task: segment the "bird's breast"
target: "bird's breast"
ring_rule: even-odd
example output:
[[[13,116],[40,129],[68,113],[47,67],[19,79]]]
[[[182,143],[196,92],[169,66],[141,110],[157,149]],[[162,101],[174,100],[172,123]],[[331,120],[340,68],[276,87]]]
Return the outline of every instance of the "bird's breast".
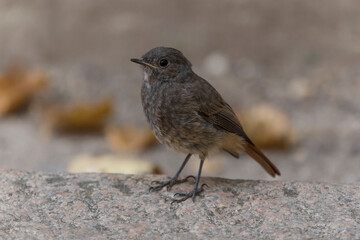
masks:
[[[181,89],[171,88],[172,87],[154,89],[143,86],[142,89],[142,101],[146,117],[154,134],[161,143],[163,143],[176,150],[184,152],[191,152],[196,153],[201,152],[205,152],[214,145],[217,139],[221,138],[219,132],[210,124],[203,119],[197,112],[196,102],[187,96]]]

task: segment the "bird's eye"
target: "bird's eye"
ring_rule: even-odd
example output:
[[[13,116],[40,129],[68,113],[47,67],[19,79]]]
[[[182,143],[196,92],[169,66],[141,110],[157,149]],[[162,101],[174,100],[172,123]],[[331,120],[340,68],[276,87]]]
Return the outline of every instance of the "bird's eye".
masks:
[[[159,63],[160,66],[162,67],[166,67],[168,64],[168,60],[164,59],[161,59]]]

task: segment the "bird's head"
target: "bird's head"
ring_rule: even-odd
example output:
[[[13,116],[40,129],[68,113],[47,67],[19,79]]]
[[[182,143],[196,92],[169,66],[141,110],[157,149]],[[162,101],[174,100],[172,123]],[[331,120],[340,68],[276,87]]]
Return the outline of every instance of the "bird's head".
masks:
[[[180,79],[184,76],[192,72],[191,64],[180,51],[173,48],[162,47],[158,47],[152,49],[140,58],[135,58],[131,59],[131,61],[142,65],[144,69],[145,77],[152,81],[176,81]]]

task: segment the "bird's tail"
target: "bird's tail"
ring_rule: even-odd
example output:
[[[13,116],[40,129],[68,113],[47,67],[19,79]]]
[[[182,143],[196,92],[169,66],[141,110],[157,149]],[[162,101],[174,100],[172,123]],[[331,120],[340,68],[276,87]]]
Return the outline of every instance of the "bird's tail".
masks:
[[[255,160],[273,177],[277,175],[281,176],[280,172],[276,166],[264,155],[262,151],[255,146],[251,141],[249,138],[245,139],[236,135],[233,135],[228,137],[226,141],[224,143],[223,149],[229,153],[233,156],[237,158],[239,157],[239,153],[240,151],[244,151],[245,152]]]

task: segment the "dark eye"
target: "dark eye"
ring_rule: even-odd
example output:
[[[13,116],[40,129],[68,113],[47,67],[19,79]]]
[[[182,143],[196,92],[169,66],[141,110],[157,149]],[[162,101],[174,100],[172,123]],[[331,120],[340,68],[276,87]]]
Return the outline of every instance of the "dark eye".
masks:
[[[159,63],[160,66],[162,67],[166,67],[168,64],[168,60],[164,59],[161,59]]]

